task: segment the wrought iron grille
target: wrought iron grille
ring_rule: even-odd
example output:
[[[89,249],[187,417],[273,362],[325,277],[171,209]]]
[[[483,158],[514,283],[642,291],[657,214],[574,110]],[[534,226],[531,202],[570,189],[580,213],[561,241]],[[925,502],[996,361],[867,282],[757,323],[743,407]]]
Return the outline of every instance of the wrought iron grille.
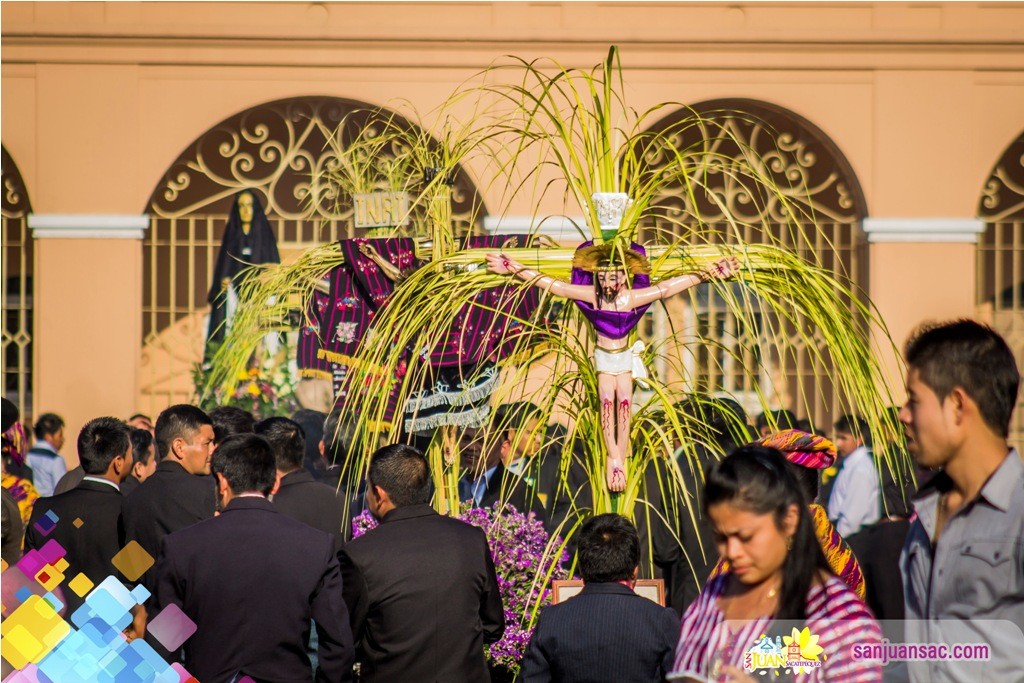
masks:
[[[150,198],[146,211],[153,217],[144,240],[143,268],[144,296],[139,405],[154,413],[173,403],[192,400],[194,391],[193,370],[202,357],[206,332],[207,296],[217,255],[234,198],[242,189],[251,191],[264,208],[276,236],[282,260],[288,261],[309,247],[361,234],[354,226],[351,199],[314,180],[323,170],[335,168],[340,159],[329,139],[338,130],[340,145],[351,139],[364,127],[377,125],[379,118],[367,104],[331,97],[305,97],[267,103],[237,114],[210,129],[189,146],[168,170]],[[471,231],[484,211],[482,200],[468,175],[460,168],[455,175],[452,190],[452,221],[457,235]]]
[[[1019,368],[1024,366],[1024,131],[1007,149],[993,170],[982,191],[979,214],[986,222],[986,228],[979,240],[977,251],[977,299],[980,317],[988,321],[1006,340],[1015,354]],[[1020,450],[1024,446],[1024,395],[1019,395],[1010,428],[1010,442]]]
[[[3,237],[2,276],[3,317],[2,336],[2,353],[0,357],[0,371],[2,375],[4,396],[18,406],[22,421],[29,423],[32,404],[33,259],[33,241],[28,225],[28,216],[31,210],[28,194],[19,170],[7,150],[2,148],[2,172],[3,194],[1,216]]]
[[[856,177],[838,149],[814,125],[787,111],[750,101],[714,101],[676,112],[654,126],[659,131],[684,117],[698,115],[707,124],[682,134],[675,144],[711,152],[724,160],[741,159],[781,188],[785,199],[802,210],[803,219],[796,219],[786,205],[768,194],[759,194],[727,171],[728,161],[702,178],[708,191],[691,195],[679,187],[672,188],[656,201],[664,221],[641,232],[647,239],[664,241],[666,233],[676,239],[699,234],[702,240],[729,245],[739,237],[750,243],[773,241],[829,271],[859,296],[866,296],[867,252],[861,222],[867,211]],[[754,311],[746,325],[727,310],[721,298],[712,295],[710,286],[699,286],[648,313],[659,320],[647,328],[647,335],[656,330],[681,332],[682,346],[667,350],[668,359],[655,369],[668,384],[681,383],[680,391],[732,395],[748,410],[760,412],[760,395],[773,407],[787,408],[825,431],[849,403],[827,379],[831,366],[828,351],[820,341],[814,349],[803,347],[789,324]],[[740,236],[725,220],[720,204],[740,220]],[[867,336],[866,320],[849,333]]]

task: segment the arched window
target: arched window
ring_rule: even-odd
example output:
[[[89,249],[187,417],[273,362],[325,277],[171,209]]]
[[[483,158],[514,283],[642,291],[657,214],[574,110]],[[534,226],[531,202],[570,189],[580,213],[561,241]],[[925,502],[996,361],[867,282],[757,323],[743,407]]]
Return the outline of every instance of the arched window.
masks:
[[[29,419],[32,406],[33,257],[33,239],[27,223],[31,207],[26,187],[19,171],[7,149],[3,147],[1,160],[3,189],[2,210],[3,248],[2,264],[3,312],[1,368],[4,396],[17,405],[23,422]]]
[[[990,174],[983,188],[979,208],[979,215],[986,223],[986,228],[978,242],[977,257],[977,296],[980,317],[989,322],[1006,340],[1015,354],[1019,368],[1024,366],[1024,131],[1008,147]],[[1024,447],[1024,398],[1019,398],[1011,425],[1010,442],[1019,448]]]
[[[194,364],[201,360],[206,330],[203,325],[214,265],[233,199],[242,190],[251,190],[265,210],[275,233],[282,260],[293,258],[309,247],[356,235],[350,199],[321,192],[312,181],[315,174],[339,161],[327,138],[345,121],[342,144],[364,126],[376,124],[373,105],[334,97],[311,96],[274,101],[245,110],[217,124],[194,141],[169,168],[153,192],[144,210],[153,218],[144,240],[143,344],[139,403],[154,413],[173,403],[191,400],[194,387],[192,372]],[[464,171],[457,172],[452,193],[453,219],[457,233],[473,229],[473,222],[486,213],[475,186]]]
[[[867,248],[861,223],[868,210],[860,186],[846,158],[820,129],[794,113],[766,103],[748,100],[715,100],[672,113],[651,128],[659,131],[695,112],[714,125],[704,127],[703,148],[726,158],[743,158],[757,165],[758,172],[773,179],[787,199],[814,214],[814,222],[794,231],[782,205],[768,197],[754,197],[728,173],[710,173],[704,180],[716,201],[705,195],[688,196],[681,188],[670,188],[657,202],[666,213],[679,215],[686,230],[698,230],[711,242],[728,243],[732,238],[719,203],[734,216],[747,219],[742,238],[747,242],[773,241],[788,247],[803,258],[830,271],[853,291],[867,295]],[[777,344],[779,335],[765,335],[767,329],[786,330],[789,323],[753,316],[760,324],[754,329],[740,329],[740,323],[713,294],[712,287],[700,286],[660,307],[653,307],[642,333],[654,340],[682,330],[684,339],[696,334],[714,340],[716,344],[688,344],[664,356],[658,371],[664,380],[687,379],[683,390],[727,394],[736,397],[748,410],[760,412],[759,394],[773,407],[786,408],[827,431],[848,397],[840,397],[827,378],[830,360],[824,344],[810,350],[796,341]],[[678,142],[684,148],[700,141],[701,129],[691,127]],[[703,224],[693,226],[686,216],[700,215]],[[851,334],[868,335],[866,324]],[[670,229],[680,236],[680,227],[674,224]]]

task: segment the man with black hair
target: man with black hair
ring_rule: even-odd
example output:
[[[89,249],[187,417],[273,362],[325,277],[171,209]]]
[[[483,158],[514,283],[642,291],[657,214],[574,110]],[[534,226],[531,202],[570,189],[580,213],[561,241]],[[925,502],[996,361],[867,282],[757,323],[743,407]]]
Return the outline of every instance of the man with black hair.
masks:
[[[750,438],[746,413],[736,401],[730,398],[695,393],[687,396],[672,406],[680,420],[702,429],[702,437],[684,445],[680,444],[674,455],[689,493],[687,500],[674,500],[663,491],[665,482],[669,477],[665,464],[655,458],[645,473],[642,495],[656,513],[637,515],[637,522],[644,552],[649,546],[656,568],[666,583],[667,603],[681,615],[697,597],[717,560],[711,526],[703,510],[704,470]],[[649,545],[644,535],[649,533],[652,539]]]
[[[56,496],[41,498],[36,502],[30,521],[26,528],[25,545],[27,549],[38,549],[53,539],[65,549],[69,566],[64,572],[70,581],[81,572],[94,584],[98,584],[116,571],[110,561],[125,545],[125,534],[122,515],[123,498],[119,487],[131,471],[133,460],[129,429],[125,423],[113,417],[102,417],[91,420],[83,427],[78,437],[77,449],[85,477],[76,488]],[[70,590],[64,590],[68,618],[85,600]],[[35,526],[48,512],[53,512],[58,520],[52,531],[45,535]]]
[[[151,432],[141,428],[132,428],[130,435],[133,450],[134,464],[130,474],[122,485],[122,494],[126,496],[132,492],[155,472],[159,462],[156,445]]]
[[[320,411],[308,409],[300,409],[293,414],[291,419],[295,421],[302,428],[305,435],[305,448],[303,465],[314,478],[319,477],[325,470],[324,456],[321,446],[324,440],[324,423],[327,418],[326,414]]]
[[[679,629],[679,617],[674,611],[638,595],[633,591],[640,561],[640,544],[637,530],[629,520],[617,514],[603,514],[590,519],[581,527],[578,545],[579,569],[585,586],[579,594],[562,603],[545,608],[540,615],[524,659],[522,681],[529,683],[556,681],[563,683],[596,683],[661,682],[671,668]]]
[[[26,460],[33,473],[32,482],[41,497],[52,496],[57,484],[67,471],[66,463],[59,452],[65,443],[64,422],[60,416],[52,413],[45,413],[36,422],[33,430],[36,441],[27,454]]]
[[[158,417],[156,427],[156,439],[160,460],[155,472],[125,499],[124,517],[127,540],[134,540],[153,557],[157,558],[162,538],[167,534],[212,517],[216,509],[214,480],[210,475],[210,459],[214,441],[213,423],[208,415],[196,407],[184,403],[166,408]],[[151,593],[155,588],[155,577],[152,568],[143,575],[141,581]]]
[[[132,428],[147,430],[151,436],[154,436],[155,430],[153,423],[149,416],[141,413],[137,413],[128,418],[127,423]]]
[[[331,536],[278,513],[268,499],[277,486],[274,448],[262,436],[243,434],[226,438],[214,452],[212,465],[222,510],[220,515],[170,534],[163,539],[157,573],[156,601],[160,609],[176,604],[196,625],[197,631],[184,645],[184,665],[202,683],[229,683],[243,679],[283,681],[311,680],[310,663],[305,653],[312,619],[317,623],[318,637],[316,682],[352,681],[353,646],[339,568]]]
[[[305,447],[305,435],[301,426],[288,418],[272,417],[256,423],[255,433],[267,439],[274,449],[279,486],[272,498],[273,504],[277,511],[301,522],[331,535],[335,540],[337,550],[341,548],[343,516],[342,503],[338,498],[334,489],[327,485],[316,481],[303,466]]]
[[[905,639],[917,643],[986,643],[990,649],[987,661],[940,659],[908,663],[912,681],[1021,681],[1021,653],[1024,649],[1024,503],[1024,466],[1019,453],[1008,445],[1009,424],[1018,396],[1020,376],[1014,356],[1006,342],[991,328],[973,321],[961,320],[923,329],[908,342],[905,352],[907,367],[907,402],[898,415],[905,427],[909,452],[920,466],[940,470],[919,492],[914,502],[917,518],[910,527],[901,560],[906,605]]]
[[[760,437],[769,436],[772,432],[796,428],[798,420],[793,412],[784,409],[761,412],[756,418],[755,422],[755,426]]]
[[[251,413],[235,406],[217,406],[208,413],[213,425],[214,435],[214,447],[231,435],[253,433],[256,420]]]
[[[139,484],[155,472],[158,461],[152,428],[133,427],[129,420],[130,435],[134,463],[130,475],[122,482],[121,490],[122,496],[127,496],[135,490]],[[66,473],[60,480],[55,488],[55,495],[68,491],[76,487],[84,478],[84,469],[79,465]]]
[[[499,640],[504,630],[503,609],[492,558],[484,531],[463,522],[440,515],[429,505],[433,488],[428,462],[421,452],[410,446],[396,445],[383,447],[371,456],[368,478],[367,499],[371,513],[381,521],[380,526],[348,543],[339,554],[352,627],[357,646],[363,683],[382,681],[453,681],[476,682],[489,680],[484,657],[484,645]]]
[[[881,516],[881,492],[877,468],[871,452],[871,436],[867,422],[859,416],[843,415],[834,423],[835,435],[834,441],[839,458],[840,467],[832,486],[827,505],[828,516],[841,537],[848,538],[878,521]]]
[[[354,420],[340,421],[341,409],[335,409],[325,418],[320,448],[324,470],[323,474],[319,476],[318,480],[342,492],[348,488],[355,474],[349,461],[350,453],[360,452],[362,445],[355,440],[356,426]]]
[[[539,485],[540,464],[537,459],[546,433],[540,408],[531,402],[518,402],[501,406],[494,412],[490,428],[498,435],[493,439],[484,439],[485,446],[489,440],[492,446],[485,455],[485,462],[473,472],[467,472],[470,493],[477,507],[490,507],[499,502],[510,505],[523,514],[533,511],[539,520],[544,521],[546,516],[545,507],[547,496],[541,492]]]

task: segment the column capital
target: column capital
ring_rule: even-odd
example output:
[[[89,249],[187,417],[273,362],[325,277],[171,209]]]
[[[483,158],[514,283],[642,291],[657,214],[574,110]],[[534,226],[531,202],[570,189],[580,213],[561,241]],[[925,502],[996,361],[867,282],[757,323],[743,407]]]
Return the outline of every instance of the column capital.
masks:
[[[34,239],[56,238],[61,239],[142,239],[150,220],[147,215],[129,214],[33,214],[28,215],[28,225],[32,230]]]
[[[978,237],[985,229],[985,221],[975,218],[876,218],[872,217],[863,219],[863,229],[867,236],[869,243],[895,242],[912,243],[977,243]]]

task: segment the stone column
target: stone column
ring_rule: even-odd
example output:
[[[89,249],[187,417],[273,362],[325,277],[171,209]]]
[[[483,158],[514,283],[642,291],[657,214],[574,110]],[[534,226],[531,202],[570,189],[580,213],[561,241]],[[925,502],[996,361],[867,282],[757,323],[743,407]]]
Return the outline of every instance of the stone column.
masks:
[[[146,215],[31,214],[28,222],[35,238],[33,364],[33,415],[55,411],[65,419],[66,446],[61,450],[70,467],[78,464],[76,439],[83,424],[94,417],[111,416],[126,419],[135,411],[142,310],[142,251],[140,242],[150,221]]]

